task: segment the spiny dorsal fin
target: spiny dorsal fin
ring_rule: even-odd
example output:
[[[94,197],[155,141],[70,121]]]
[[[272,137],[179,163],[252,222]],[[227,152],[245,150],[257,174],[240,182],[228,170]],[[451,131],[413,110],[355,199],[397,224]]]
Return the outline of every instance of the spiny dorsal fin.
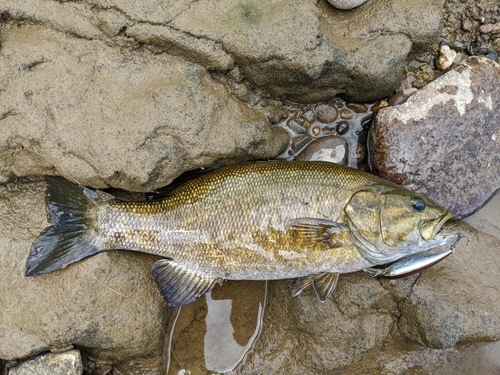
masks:
[[[193,302],[210,290],[214,287],[216,283],[221,283],[222,280],[218,278],[210,278],[200,273],[193,272],[189,270],[182,265],[170,259],[161,259],[154,263],[152,270],[153,277],[162,296],[168,305],[173,307],[178,306],[184,306]]]
[[[308,287],[312,285],[318,297],[321,302],[325,302],[327,298],[331,295],[335,288],[338,282],[339,274],[335,273],[328,273],[320,273],[309,276],[298,278],[295,284],[292,292],[292,296],[295,297]]]

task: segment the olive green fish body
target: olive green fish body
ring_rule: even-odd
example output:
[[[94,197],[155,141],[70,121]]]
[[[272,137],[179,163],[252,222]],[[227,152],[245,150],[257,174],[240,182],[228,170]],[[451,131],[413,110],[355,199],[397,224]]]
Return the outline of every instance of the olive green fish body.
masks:
[[[316,272],[352,272],[370,265],[359,253],[347,228],[322,243],[291,228],[298,219],[310,218],[345,224],[343,208],[360,185],[374,182],[373,176],[368,174],[339,175],[335,165],[319,163],[276,163],[248,164],[224,169],[190,182],[178,189],[162,201],[149,203],[113,202],[100,208],[97,226],[105,248],[123,248],[146,252],[175,259],[189,267],[214,276],[231,279],[276,279],[302,276]],[[339,172],[352,172],[340,168]]]
[[[154,264],[153,274],[163,296],[173,306],[190,303],[223,279],[245,279],[258,280],[300,277],[293,294],[299,294],[307,285],[313,285],[321,300],[326,299],[336,285],[337,274],[357,271],[375,265],[384,264],[446,243],[450,239],[435,234],[451,215],[448,211],[423,197],[370,174],[327,162],[292,162],[278,161],[252,163],[227,167],[207,173],[177,188],[162,200],[147,202],[106,201],[99,199],[94,191],[57,178],[48,180],[48,212],[52,223],[33,244],[27,263],[27,275],[35,275],[52,271],[102,251],[114,249],[123,249],[155,254],[165,258]]]

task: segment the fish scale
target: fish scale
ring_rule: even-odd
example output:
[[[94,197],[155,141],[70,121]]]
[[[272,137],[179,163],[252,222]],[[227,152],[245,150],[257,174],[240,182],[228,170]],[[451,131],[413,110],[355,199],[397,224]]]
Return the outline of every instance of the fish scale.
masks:
[[[48,213],[53,223],[33,243],[27,263],[27,275],[47,273],[102,251],[114,249],[124,249],[163,256],[153,267],[153,275],[166,302],[173,306],[190,303],[223,279],[267,280],[271,279],[300,278],[293,295],[299,294],[307,285],[313,285],[320,299],[325,300],[334,288],[338,277],[334,274],[352,272],[402,258],[410,254],[422,252],[446,242],[448,238],[435,237],[442,224],[452,216],[449,212],[426,198],[370,174],[331,163],[274,161],[230,166],[206,173],[178,187],[161,200],[146,202],[127,202],[116,200],[101,200],[94,191],[59,178],[48,179]]]
[[[298,277],[304,267],[310,267],[314,261],[321,262],[321,257],[298,257],[291,261],[281,256],[275,256],[276,252],[266,251],[255,237],[268,237],[269,228],[284,230],[284,223],[298,218],[319,216],[338,222],[345,222],[338,207],[344,206],[352,193],[349,189],[372,181],[372,175],[364,175],[356,179],[341,178],[332,186],[331,165],[302,163],[257,163],[239,167],[230,167],[191,182],[176,190],[160,203],[155,202],[143,204],[114,201],[110,205],[100,208],[104,211],[96,224],[109,249],[124,248],[173,258],[195,269],[201,270],[215,276],[234,278],[255,277],[258,271],[262,270],[261,278]],[[300,238],[286,242],[281,251],[303,254]],[[153,240],[145,244],[136,233],[137,228],[149,232]],[[289,274],[277,273],[273,270],[279,267],[281,263],[288,263]],[[116,224],[106,231],[100,230],[108,223]],[[236,263],[240,265],[241,271],[233,270],[231,266]],[[358,252],[353,248],[352,258],[358,257]],[[189,237],[185,232],[195,234]],[[269,267],[270,260],[274,266]]]

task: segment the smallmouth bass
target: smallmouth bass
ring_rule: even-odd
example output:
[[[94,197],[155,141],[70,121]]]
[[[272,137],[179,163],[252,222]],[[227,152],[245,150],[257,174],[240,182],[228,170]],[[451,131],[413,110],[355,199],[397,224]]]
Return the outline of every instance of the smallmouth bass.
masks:
[[[450,212],[422,196],[365,172],[327,162],[271,161],[229,166],[209,172],[176,188],[164,199],[148,202],[126,202],[118,200],[101,200],[95,190],[75,184],[58,177],[47,177],[47,214],[51,223],[33,243],[27,261],[26,276],[48,273],[103,251],[121,249],[158,255],[164,257],[153,265],[153,276],[162,296],[170,306],[182,306],[192,302],[224,280],[261,280],[298,278],[293,291],[294,297],[311,284],[321,301],[325,301],[335,288],[339,274],[352,272],[387,263],[440,246],[451,243],[458,235],[438,233],[443,224],[452,216]]]

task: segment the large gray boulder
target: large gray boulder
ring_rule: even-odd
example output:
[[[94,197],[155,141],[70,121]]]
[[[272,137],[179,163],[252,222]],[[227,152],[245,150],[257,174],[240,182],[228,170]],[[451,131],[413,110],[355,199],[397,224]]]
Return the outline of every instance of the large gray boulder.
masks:
[[[0,182],[7,182],[11,177],[42,174],[58,174],[87,185],[102,187],[110,186],[135,191],[144,191],[165,185],[184,171],[196,168],[252,158],[264,158],[277,154],[284,145],[285,137],[276,138],[266,117],[231,96],[223,85],[215,81],[201,66],[186,62],[174,56],[121,51],[101,41],[74,37],[40,26],[12,27],[0,36],[2,45],[0,80],[2,86],[0,146]]]
[[[388,179],[431,198],[450,210],[455,215],[462,217],[469,215],[477,210],[494,195],[500,187],[500,68],[498,64],[484,57],[473,57],[466,60],[410,97],[405,103],[397,106],[384,108],[377,113],[370,135],[370,148],[374,170],[382,177]]]

